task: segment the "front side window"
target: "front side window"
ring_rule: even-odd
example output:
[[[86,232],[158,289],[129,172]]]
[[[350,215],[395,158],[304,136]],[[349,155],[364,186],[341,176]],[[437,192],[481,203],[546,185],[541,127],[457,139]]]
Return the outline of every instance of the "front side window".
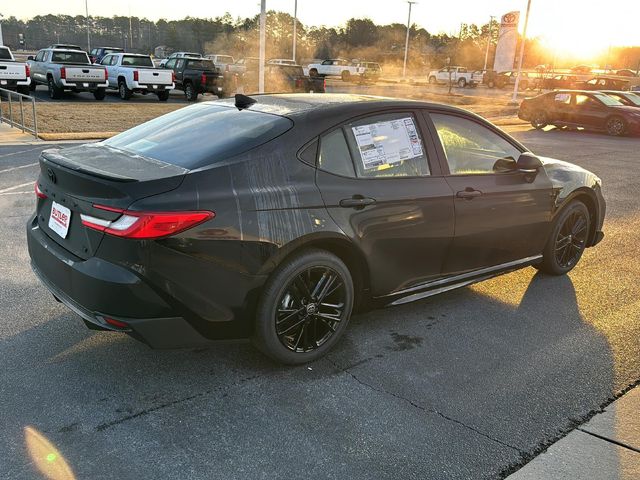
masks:
[[[599,106],[599,103],[594,99],[587,95],[581,94],[577,94],[576,97],[576,105],[582,107],[593,108]]]
[[[183,67],[185,63],[185,60],[183,59],[178,59],[176,63],[176,69],[181,70]]]
[[[169,69],[173,69],[175,66],[176,62],[175,58],[166,62],[165,67]]]
[[[361,120],[345,125],[344,131],[354,160],[356,175],[361,178],[408,177],[429,176],[430,171],[424,146],[415,117],[412,113],[402,112],[371,116]]]
[[[445,153],[451,175],[489,174],[504,171],[510,165],[514,165],[522,152],[508,141],[490,129],[472,120],[453,115],[435,113],[430,115],[436,128]]]
[[[35,61],[42,62],[44,59],[45,53],[47,52],[43,51],[40,51],[37,55],[35,59]]]
[[[571,100],[571,94],[567,93],[559,93],[554,95],[554,102],[560,104],[570,104]]]

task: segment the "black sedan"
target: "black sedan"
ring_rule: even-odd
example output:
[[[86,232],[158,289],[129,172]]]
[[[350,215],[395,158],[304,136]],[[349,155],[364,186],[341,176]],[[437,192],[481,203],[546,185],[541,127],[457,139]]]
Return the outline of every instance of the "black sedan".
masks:
[[[530,122],[534,128],[541,129],[549,125],[559,127],[582,128],[595,131],[602,131],[615,136],[640,133],[640,112],[637,108],[626,105],[619,100],[607,94],[601,92],[566,90],[558,90],[530,98],[524,99],[520,106],[518,114],[519,118]]]
[[[79,314],[90,328],[126,332],[156,348],[190,346],[218,339],[251,338],[258,348],[280,362],[298,365],[324,355],[342,337],[353,310],[410,302],[532,265],[548,274],[563,275],[575,267],[585,249],[601,241],[605,207],[599,177],[581,168],[558,160],[538,158],[510,136],[474,114],[448,106],[363,96],[302,94],[247,97],[201,103],[167,114],[100,143],[43,152],[36,186],[37,208],[26,229],[33,269],[57,299]]]

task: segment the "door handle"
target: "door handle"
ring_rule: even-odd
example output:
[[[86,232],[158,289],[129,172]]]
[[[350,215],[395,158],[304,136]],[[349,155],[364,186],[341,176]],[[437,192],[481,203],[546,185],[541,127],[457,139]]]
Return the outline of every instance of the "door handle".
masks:
[[[457,192],[456,195],[458,198],[462,198],[467,200],[471,200],[482,195],[482,191],[476,190],[471,187],[467,187],[465,190]]]
[[[339,202],[339,205],[344,208],[352,208],[361,209],[369,205],[372,205],[376,203],[376,199],[365,197],[361,195],[354,195],[352,198],[344,199]]]

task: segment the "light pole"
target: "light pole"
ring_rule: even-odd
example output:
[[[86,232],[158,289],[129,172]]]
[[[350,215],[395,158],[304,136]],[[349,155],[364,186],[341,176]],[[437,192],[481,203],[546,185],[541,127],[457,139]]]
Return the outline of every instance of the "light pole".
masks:
[[[523,61],[525,45],[526,41],[527,29],[530,11],[531,4],[531,0],[528,0],[522,37],[519,57],[517,74],[515,82],[513,95],[512,97],[511,104],[517,104],[517,97],[522,69],[522,65]]]
[[[403,69],[403,78],[407,77],[406,76],[406,70],[408,54],[409,41],[410,35],[411,17],[412,5],[418,2],[408,0],[407,2],[409,6],[408,17],[407,28],[407,32],[405,45],[405,49]]]
[[[296,57],[297,37],[297,6],[298,2],[299,1],[295,0],[294,5],[294,13],[293,34],[293,49],[292,58],[294,62],[296,61]]]
[[[490,16],[489,33],[485,55],[484,68],[485,73],[487,69],[489,50],[492,39],[493,23],[495,16]]]
[[[3,14],[0,14],[0,46],[2,46],[4,45],[3,41],[2,26],[2,18],[4,17]]]
[[[264,93],[265,87],[265,71],[266,53],[265,49],[266,37],[266,0],[261,0],[260,27],[259,42],[260,40],[259,53],[259,92],[260,94]]]
[[[88,0],[85,0],[86,19],[87,25],[86,24],[87,34],[87,49],[89,53],[91,51],[90,36],[90,24],[89,19],[88,4]]]

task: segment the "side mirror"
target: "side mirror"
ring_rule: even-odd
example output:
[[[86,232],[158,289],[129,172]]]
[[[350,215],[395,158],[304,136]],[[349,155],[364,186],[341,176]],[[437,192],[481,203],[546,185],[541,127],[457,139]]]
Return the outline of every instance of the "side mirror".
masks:
[[[27,60],[32,61],[34,60],[34,56],[32,55],[31,55],[27,57]]]
[[[543,165],[539,158],[531,153],[526,152],[521,154],[517,161],[516,166],[519,171],[525,173],[536,173]]]

